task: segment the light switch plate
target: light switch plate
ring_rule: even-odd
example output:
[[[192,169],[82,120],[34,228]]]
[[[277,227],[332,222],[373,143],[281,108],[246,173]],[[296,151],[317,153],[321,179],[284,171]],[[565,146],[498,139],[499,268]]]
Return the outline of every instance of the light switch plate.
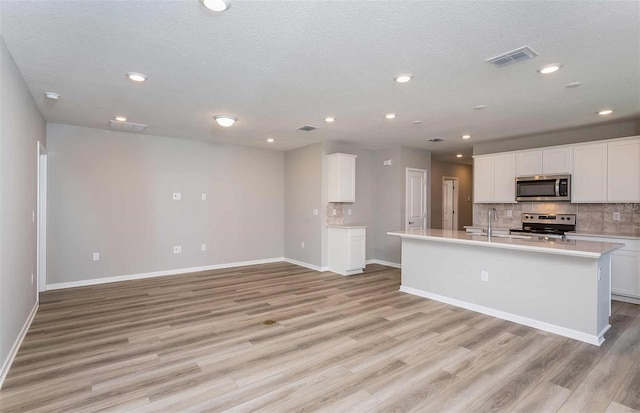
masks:
[[[301,248],[305,248],[305,244],[303,240],[301,243]]]
[[[318,216],[319,214],[319,209],[313,209],[313,214],[314,216]]]
[[[207,200],[207,193],[201,193],[201,200],[203,201]]]
[[[181,253],[181,246],[174,246],[173,248],[173,252],[174,254],[178,254]]]
[[[203,252],[207,250],[207,248],[206,244],[201,244],[201,251],[203,251]]]
[[[100,256],[99,252],[94,252],[93,255],[93,261],[98,261],[100,260]]]
[[[181,193],[173,193],[173,200],[181,200]]]
[[[481,271],[481,281],[488,282],[489,278],[489,276],[488,271]]]
[[[621,217],[620,216],[620,212],[613,212],[613,220],[616,221],[620,221]]]
[[[352,209],[348,209],[348,214],[349,216],[352,215]]]

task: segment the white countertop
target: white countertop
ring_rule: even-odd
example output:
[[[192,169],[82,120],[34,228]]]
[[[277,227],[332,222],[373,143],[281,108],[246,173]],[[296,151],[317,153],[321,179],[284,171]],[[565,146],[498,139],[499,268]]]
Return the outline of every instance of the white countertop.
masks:
[[[334,224],[327,224],[326,226],[329,228],[348,229],[352,229],[367,228],[367,226],[361,225],[344,224],[340,225]]]
[[[388,232],[387,235],[398,236],[403,238],[429,240],[450,243],[472,245],[496,248],[520,250],[544,253],[591,258],[599,258],[601,255],[624,246],[624,244],[612,243],[606,243],[594,241],[568,240],[555,239],[541,240],[545,237],[531,237],[531,239],[498,237],[494,235],[490,241],[484,236],[476,235],[462,231],[458,231],[435,229],[419,229],[421,230]]]
[[[567,235],[571,235],[589,237],[610,238],[623,239],[636,240],[640,240],[640,235],[630,234],[609,234],[599,233],[587,232],[578,231],[574,232],[568,232]]]

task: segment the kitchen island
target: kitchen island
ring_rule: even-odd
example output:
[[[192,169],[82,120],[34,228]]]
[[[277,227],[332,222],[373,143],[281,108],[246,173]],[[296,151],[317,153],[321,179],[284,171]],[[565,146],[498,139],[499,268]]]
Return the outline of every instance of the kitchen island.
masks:
[[[514,238],[493,236],[490,240],[484,235],[449,230],[422,229],[410,231],[388,232],[391,236],[402,237],[402,260],[401,291],[457,306],[597,345],[604,341],[604,333],[608,330],[611,298],[610,284],[611,251],[620,248],[622,244],[544,238],[535,236]]]

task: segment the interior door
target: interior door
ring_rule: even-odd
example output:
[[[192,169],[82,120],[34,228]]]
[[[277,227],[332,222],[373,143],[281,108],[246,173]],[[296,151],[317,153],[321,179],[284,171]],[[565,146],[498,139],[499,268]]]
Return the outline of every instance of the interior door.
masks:
[[[423,170],[407,168],[406,173],[406,231],[426,228],[426,185],[427,171]]]
[[[443,224],[443,229],[448,230],[452,230],[453,228],[454,209],[453,202],[453,197],[454,181],[445,179],[443,182],[443,218],[442,216]]]

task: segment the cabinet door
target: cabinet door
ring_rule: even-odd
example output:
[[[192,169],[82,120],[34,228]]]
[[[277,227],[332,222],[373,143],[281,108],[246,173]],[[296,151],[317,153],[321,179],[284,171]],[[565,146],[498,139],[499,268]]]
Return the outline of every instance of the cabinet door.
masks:
[[[530,150],[532,151],[518,152],[516,155],[516,176],[528,176],[541,175],[543,171],[543,154],[542,150]]]
[[[608,143],[608,202],[640,202],[640,139],[633,139],[633,140]]]
[[[332,154],[328,156],[328,202],[355,202],[355,178],[356,168],[355,170],[356,155],[344,154]]]
[[[572,202],[607,202],[607,143],[601,144],[581,145],[573,147],[573,164],[572,187]]]
[[[611,271],[612,275],[612,284],[611,289],[613,293],[626,296],[640,298],[640,252],[636,251],[617,250],[612,253],[612,267]]]
[[[572,148],[568,147],[562,147],[564,148],[543,149],[542,164],[542,173],[546,175],[553,174],[572,174],[572,160]]]
[[[493,202],[494,194],[494,156],[483,156],[474,158],[474,171],[473,175],[474,189],[473,194],[475,203],[488,203]]]
[[[365,235],[358,235],[354,236],[349,236],[349,251],[348,256],[347,271],[351,271],[361,269],[365,267],[366,246],[365,239]]]
[[[507,154],[503,155],[496,155],[494,159],[494,202],[515,203],[515,195],[516,159],[514,154]]]

